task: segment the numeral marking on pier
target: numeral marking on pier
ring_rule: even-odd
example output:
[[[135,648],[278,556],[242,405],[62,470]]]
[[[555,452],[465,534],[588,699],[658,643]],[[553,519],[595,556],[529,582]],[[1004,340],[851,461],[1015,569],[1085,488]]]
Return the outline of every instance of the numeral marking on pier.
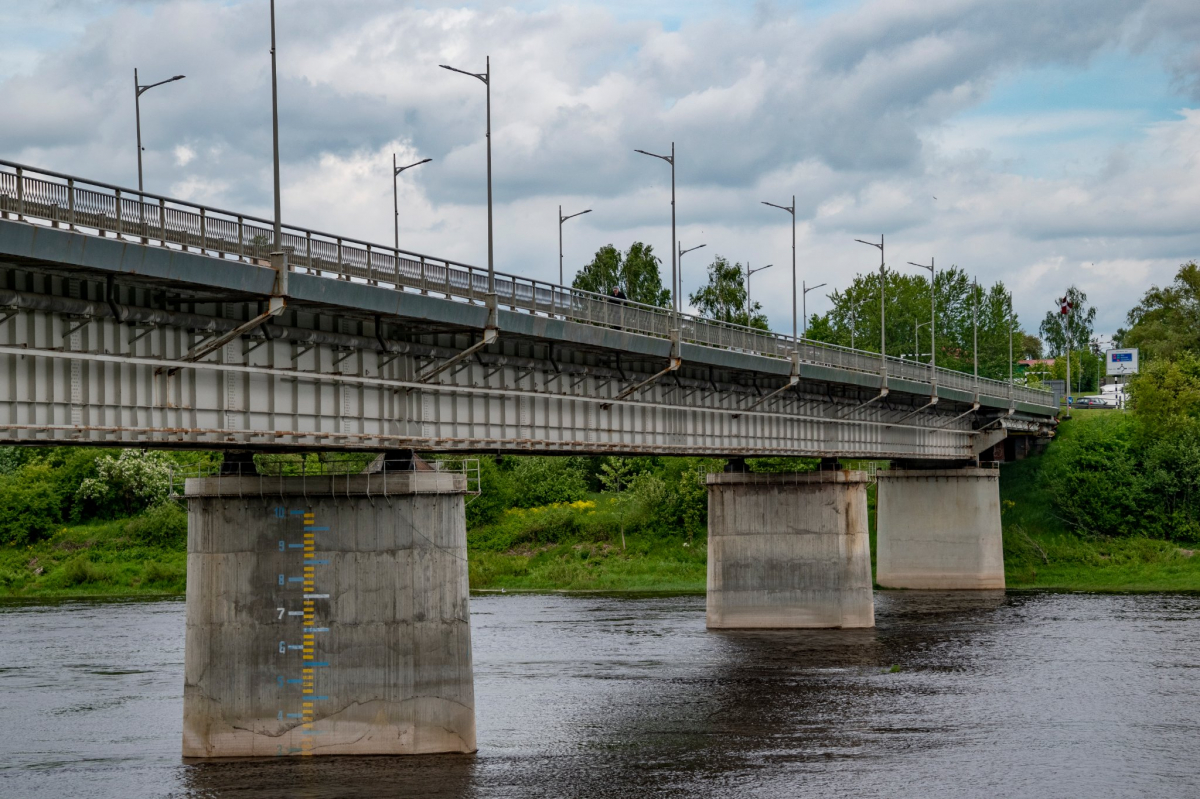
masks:
[[[312,755],[315,737],[322,732],[315,728],[318,704],[330,698],[317,693],[318,684],[330,665],[328,659],[319,655],[321,636],[329,632],[329,627],[318,620],[317,600],[329,600],[329,594],[320,592],[323,569],[330,561],[316,557],[318,535],[328,535],[329,528],[318,524],[314,512],[276,506],[270,511],[279,522],[284,536],[276,541],[277,552],[286,554],[286,571],[276,576],[277,600],[273,622],[284,624],[284,637],[278,644],[279,673],[275,678],[275,686],[280,704],[276,720],[286,727],[299,728],[300,746],[278,745],[276,756]],[[300,621],[299,630],[290,626],[291,621]]]

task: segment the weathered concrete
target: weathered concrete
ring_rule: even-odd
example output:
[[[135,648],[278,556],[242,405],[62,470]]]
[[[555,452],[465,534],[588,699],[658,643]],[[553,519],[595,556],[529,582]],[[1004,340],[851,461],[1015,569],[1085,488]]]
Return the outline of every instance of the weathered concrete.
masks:
[[[707,628],[790,628],[873,627],[874,619],[866,493],[867,477],[863,472],[836,471],[799,474],[722,473],[708,475],[709,505]]]
[[[999,491],[999,471],[995,469],[964,468],[947,470],[887,470],[878,472],[877,515],[877,583],[884,587],[917,589],[1003,589],[1005,584]]]
[[[417,472],[387,475],[386,493],[382,474],[317,478],[220,477],[186,481],[189,511],[183,753],[187,757],[473,752],[476,746],[464,507],[465,479],[452,473]]]

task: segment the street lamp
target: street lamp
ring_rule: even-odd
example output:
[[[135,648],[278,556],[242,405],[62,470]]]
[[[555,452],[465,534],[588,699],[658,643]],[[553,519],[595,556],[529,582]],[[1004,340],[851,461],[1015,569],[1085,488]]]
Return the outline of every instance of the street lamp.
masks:
[[[886,270],[884,257],[885,253],[885,238],[881,233],[881,240],[878,244],[871,242],[857,239],[854,241],[878,248],[881,254],[880,273],[880,311],[881,333],[881,367],[882,389],[887,389],[886,354],[885,296],[886,276]]]
[[[755,269],[751,269],[747,261],[746,270],[746,302],[747,326],[749,326],[751,310],[750,291],[750,278],[756,273],[772,267],[775,264],[769,264]]]
[[[920,355],[919,348],[919,332],[920,328],[931,325],[929,321],[915,324],[914,331],[914,347],[913,358],[918,364]]]
[[[398,198],[397,181],[398,175],[407,170],[431,161],[433,159],[427,158],[406,166],[397,166],[396,155],[393,153],[393,186],[394,208],[395,242],[395,248],[399,251],[398,226]],[[399,253],[397,253],[397,260],[399,257]]]
[[[806,311],[806,297],[807,293],[813,290],[818,289],[827,285],[827,283],[823,283],[812,287],[807,287],[802,281],[802,290],[803,304],[802,309],[803,313],[804,325],[803,330],[804,336],[806,339],[807,312]]]
[[[495,287],[493,241],[492,181],[492,157],[490,133],[490,56],[486,56],[485,61],[485,73],[473,73],[446,65],[438,65],[442,68],[479,79],[486,86],[486,135],[487,157],[487,191],[488,213],[488,291],[490,301],[494,299]]]
[[[562,213],[562,206],[560,205],[558,210],[559,220],[559,250],[560,272],[560,286],[564,285],[563,266],[563,253],[562,226],[564,222],[572,218],[591,212],[591,208],[586,210],[565,216]]]
[[[675,293],[677,289],[680,296],[680,312],[682,308],[682,258],[684,254],[705,247],[706,243],[684,250],[682,247],[681,242],[677,242],[678,256],[678,287],[673,287],[672,292]]]
[[[280,174],[277,75],[276,50],[275,13],[275,0],[270,1],[271,64],[272,96],[273,167],[274,215],[273,233],[274,237],[273,251],[280,252],[282,245],[281,220]]]
[[[910,266],[927,269],[931,272],[931,317],[930,321],[931,331],[931,386],[934,393],[936,393],[937,378],[936,367],[936,280],[935,259],[931,258],[931,265],[926,265],[908,262]]]
[[[672,226],[671,237],[672,241],[678,241],[676,237],[676,211],[675,188],[675,145],[672,141],[670,156],[661,155],[638,149],[634,152],[665,160],[671,167],[671,190],[672,194],[671,204]],[[681,311],[681,305],[677,290],[678,278],[676,253],[673,248],[672,257],[672,289],[674,309],[677,314]]]
[[[139,193],[144,190],[143,182],[142,147],[140,127],[140,96],[151,88],[184,79],[185,75],[178,75],[156,83],[145,85],[139,84],[138,73],[136,67],[134,71],[135,83],[135,116],[137,139],[137,156]]]
[[[794,346],[798,352],[797,318],[796,307],[796,233],[795,196],[793,194],[791,206],[783,206],[768,202],[762,201],[762,204],[788,212],[791,216],[792,220],[792,254],[793,332],[793,336]]]
[[[850,301],[851,313],[851,350],[855,349],[855,340],[859,301],[851,299]]]

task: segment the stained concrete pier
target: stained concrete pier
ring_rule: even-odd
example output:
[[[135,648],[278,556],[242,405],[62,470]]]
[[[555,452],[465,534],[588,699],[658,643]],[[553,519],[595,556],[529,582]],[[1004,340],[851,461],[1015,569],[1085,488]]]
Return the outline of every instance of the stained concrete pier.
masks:
[[[464,507],[465,477],[436,471],[312,478],[223,477],[187,480],[189,512],[183,754],[187,757],[401,754],[475,751],[476,744]]]
[[[883,470],[877,474],[877,584],[885,587],[915,589],[1003,589],[1005,585],[999,490],[999,470],[986,468]]]
[[[831,471],[796,474],[721,473],[708,475],[709,511],[707,622],[708,628],[845,628],[874,626],[874,617],[866,492],[867,475],[854,471]]]

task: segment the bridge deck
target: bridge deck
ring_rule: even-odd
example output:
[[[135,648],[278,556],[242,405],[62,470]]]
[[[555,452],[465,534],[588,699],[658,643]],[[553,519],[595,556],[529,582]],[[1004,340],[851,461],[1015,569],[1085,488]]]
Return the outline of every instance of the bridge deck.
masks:
[[[1045,431],[1055,413],[1050,393],[938,369],[935,405],[929,404],[933,372],[926,366],[803,340],[796,349],[788,337],[630,303],[507,275],[497,274],[499,342],[479,346],[487,320],[485,269],[289,227],[284,242],[293,249],[284,313],[257,326],[251,323],[272,294],[276,273],[266,259],[267,222],[182,202],[9,165],[0,175],[1,304],[12,311],[0,329],[0,355],[11,367],[0,375],[0,422],[12,440],[84,440],[93,443],[165,442],[198,446],[414,447],[432,449],[658,452],[728,454],[842,454],[960,459],[977,451],[987,427]],[[248,328],[195,362],[184,361],[199,331],[217,337]],[[474,344],[473,356],[430,381],[428,372]],[[283,389],[300,383],[314,387],[315,406]],[[59,389],[40,399],[30,384],[43,376]],[[114,403],[113,396],[138,397],[130,408]]]

